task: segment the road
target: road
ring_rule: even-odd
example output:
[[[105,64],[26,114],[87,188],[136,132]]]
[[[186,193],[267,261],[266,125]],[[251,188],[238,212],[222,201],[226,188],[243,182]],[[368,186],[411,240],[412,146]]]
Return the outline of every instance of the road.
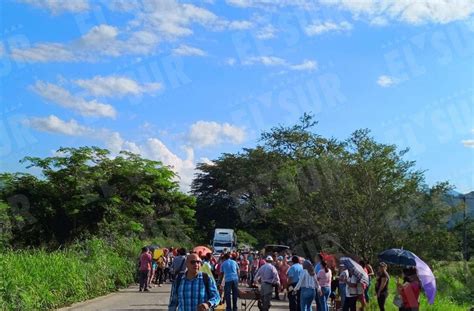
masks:
[[[167,310],[171,286],[170,284],[164,284],[163,287],[156,287],[151,289],[150,292],[138,292],[138,285],[130,286],[130,287],[108,295],[100,297],[87,301],[75,304],[69,307],[59,309],[59,311],[74,310],[107,310],[112,311],[151,310],[158,311]],[[280,301],[272,300],[272,305],[271,310],[288,310],[288,301]],[[238,300],[239,310],[242,310],[241,305],[242,300]],[[222,305],[216,310],[225,310],[224,304]],[[259,309],[255,305],[250,311],[256,311]]]

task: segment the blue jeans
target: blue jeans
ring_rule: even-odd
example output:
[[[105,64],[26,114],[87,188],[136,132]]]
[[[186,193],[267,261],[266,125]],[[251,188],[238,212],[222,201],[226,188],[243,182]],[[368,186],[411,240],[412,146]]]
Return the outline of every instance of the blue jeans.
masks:
[[[311,288],[305,288],[303,287],[299,290],[301,291],[300,295],[300,299],[301,311],[311,311],[311,307],[313,299],[315,298],[315,289]]]
[[[331,288],[329,287],[321,287],[321,290],[323,295],[321,297],[320,295],[321,309],[319,310],[324,311],[329,311],[328,304],[328,302],[329,296],[331,292]]]
[[[238,280],[233,281],[225,282],[224,291],[225,300],[226,306],[226,311],[232,311],[230,310],[237,311],[238,309],[237,305],[238,291]],[[232,296],[232,301],[231,298],[231,294]]]
[[[343,307],[345,299],[346,295],[346,284],[340,284],[339,287],[339,295],[341,299],[341,304]]]
[[[321,297],[317,290],[316,289],[315,293],[315,297],[316,307],[317,311],[323,310],[322,309],[322,295]]]

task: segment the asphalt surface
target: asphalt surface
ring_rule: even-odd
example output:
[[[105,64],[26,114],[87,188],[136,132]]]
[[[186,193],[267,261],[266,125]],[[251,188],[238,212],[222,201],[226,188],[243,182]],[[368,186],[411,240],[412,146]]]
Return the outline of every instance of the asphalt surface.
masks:
[[[109,311],[153,310],[158,311],[167,310],[171,288],[171,284],[164,284],[163,287],[155,287],[150,289],[150,292],[139,292],[137,284],[130,287],[111,294],[83,302],[74,304],[72,306],[60,309],[60,311],[73,310],[111,310]],[[272,300],[272,305],[271,310],[288,310],[288,301],[282,301]],[[239,299],[238,304],[239,310],[245,310],[242,305],[243,300]],[[247,309],[247,311],[258,311],[256,304],[251,309]],[[225,310],[225,305],[221,305],[217,310]],[[247,300],[247,306],[251,301],[252,300]]]

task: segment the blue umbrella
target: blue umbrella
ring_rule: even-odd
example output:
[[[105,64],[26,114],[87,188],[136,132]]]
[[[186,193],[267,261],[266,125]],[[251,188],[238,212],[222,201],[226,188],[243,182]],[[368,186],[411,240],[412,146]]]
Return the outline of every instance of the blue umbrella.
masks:
[[[369,279],[367,274],[362,266],[361,266],[356,262],[350,258],[348,257],[341,257],[340,259],[340,263],[344,264],[344,265],[350,272],[356,276],[359,281],[360,282],[369,285]]]
[[[394,249],[389,249],[384,251],[378,255],[379,259],[387,263],[406,266],[416,266],[415,255],[411,252],[406,250],[393,248]]]
[[[379,254],[379,259],[387,263],[406,266],[411,266],[416,267],[417,275],[424,289],[426,295],[430,304],[433,304],[436,294],[437,290],[436,285],[436,279],[428,265],[424,262],[417,256],[413,253],[407,250],[399,249],[389,249]]]

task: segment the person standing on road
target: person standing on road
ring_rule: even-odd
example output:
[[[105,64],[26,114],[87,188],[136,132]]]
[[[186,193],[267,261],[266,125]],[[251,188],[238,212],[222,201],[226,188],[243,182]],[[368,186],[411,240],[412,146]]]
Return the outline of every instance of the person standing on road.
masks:
[[[152,257],[148,248],[149,247],[142,247],[142,252],[140,256],[139,277],[139,290],[140,292],[144,291],[147,292],[149,291],[148,286],[148,276],[151,270],[152,261]]]
[[[204,273],[199,271],[202,262],[197,254],[190,254],[186,259],[186,272],[177,276],[171,290],[168,311],[206,311],[218,306],[220,299],[216,284],[213,278]]]
[[[320,262],[321,266],[321,270],[317,273],[317,277],[319,284],[321,288],[322,295],[319,295],[320,302],[321,308],[317,310],[324,311],[329,311],[328,304],[328,300],[330,295],[331,289],[332,272],[329,268],[327,262],[323,260],[323,261]]]
[[[172,272],[175,278],[180,274],[184,274],[186,267],[185,263],[186,261],[186,249],[184,248],[180,248],[177,252],[177,257],[174,258],[173,263],[171,267]]]
[[[277,270],[273,264],[273,260],[272,256],[267,256],[266,260],[266,264],[259,268],[255,277],[255,282],[260,280],[261,284],[261,288],[260,290],[262,298],[262,311],[268,311],[271,305],[271,299],[274,286],[280,286],[280,281]]]
[[[339,284],[339,295],[341,299],[341,306],[344,306],[344,302],[346,297],[346,283],[349,278],[349,273],[347,269],[344,264],[340,264]]]
[[[301,311],[300,294],[300,290],[297,290],[295,294],[294,292],[293,294],[294,288],[297,284],[299,280],[300,274],[303,273],[303,267],[300,263],[300,260],[298,256],[292,256],[292,264],[287,273],[288,279],[288,291],[289,307],[290,311]]]
[[[317,296],[322,294],[313,265],[308,259],[303,264],[303,273],[300,274],[300,279],[295,287],[294,291],[300,291],[300,298],[301,302],[300,303],[301,311],[311,311],[311,306],[316,294]]]
[[[225,282],[224,289],[224,294],[226,306],[226,311],[232,311],[230,310],[237,311],[238,309],[237,304],[238,294],[239,272],[239,267],[236,261],[231,259],[229,253],[225,253],[224,256],[224,261],[221,267],[221,273],[223,276]]]
[[[390,277],[387,271],[387,264],[383,262],[379,263],[379,267],[376,280],[375,291],[378,303],[379,309],[381,311],[385,311],[385,302],[388,296],[388,286],[390,278]]]

